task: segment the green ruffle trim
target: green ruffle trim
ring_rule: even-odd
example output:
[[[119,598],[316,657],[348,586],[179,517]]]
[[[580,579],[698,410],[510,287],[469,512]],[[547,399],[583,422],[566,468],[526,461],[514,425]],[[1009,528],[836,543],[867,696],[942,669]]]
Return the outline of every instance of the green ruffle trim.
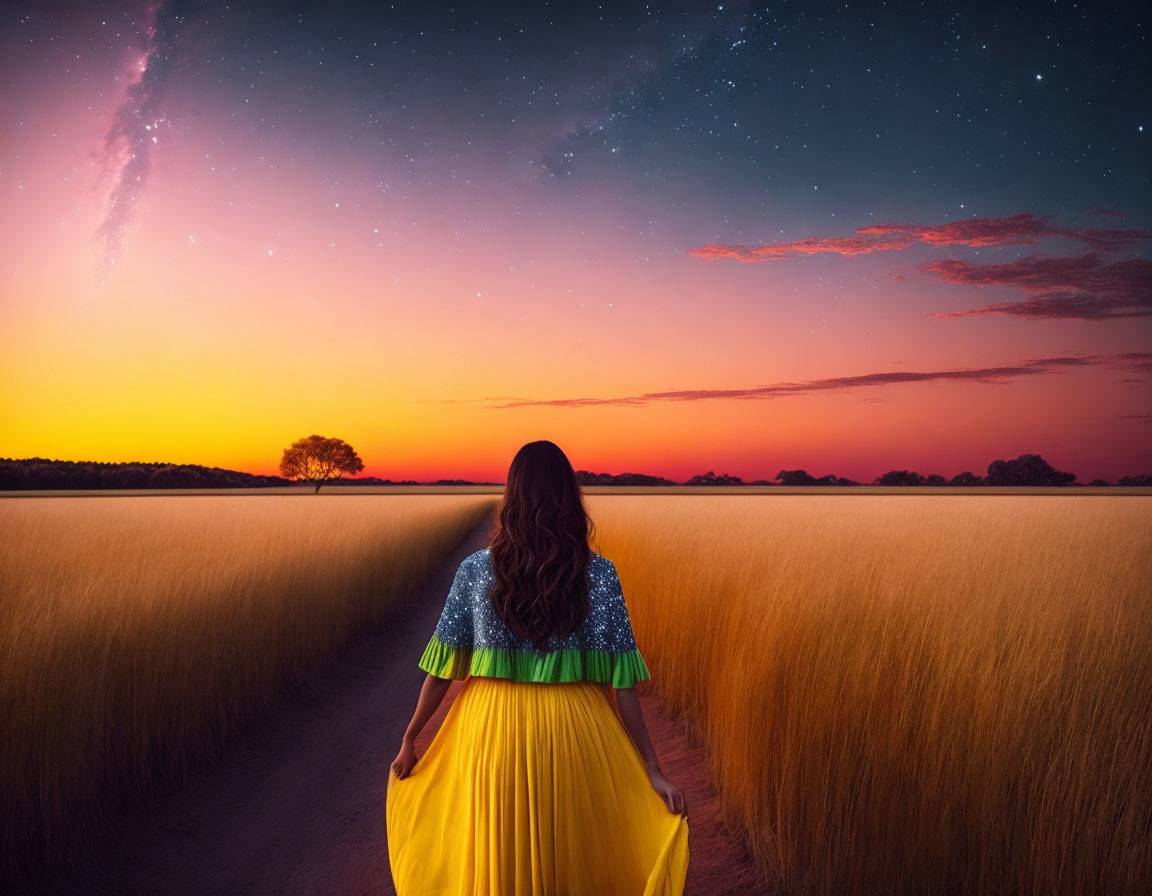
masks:
[[[615,688],[625,688],[650,678],[650,672],[639,650],[620,652],[592,649],[558,649],[541,656],[530,650],[489,647],[463,648],[444,642],[433,633],[418,663],[421,669],[440,678],[463,679],[470,675],[507,678],[527,682],[566,682],[587,680],[609,684]]]

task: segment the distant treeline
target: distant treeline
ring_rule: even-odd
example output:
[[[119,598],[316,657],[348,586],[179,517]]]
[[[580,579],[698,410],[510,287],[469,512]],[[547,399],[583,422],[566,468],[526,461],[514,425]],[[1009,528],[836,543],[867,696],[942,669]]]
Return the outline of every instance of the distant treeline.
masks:
[[[0,489],[9,490],[73,489],[80,490],[100,489],[241,488],[291,485],[289,481],[276,476],[261,476],[215,467],[134,462],[122,463],[50,460],[41,458],[19,459],[0,459]]]
[[[227,469],[191,464],[172,464],[153,462],[113,462],[68,461],[39,458],[20,459],[0,458],[0,490],[44,490],[53,489],[86,490],[226,488],[290,487],[301,484],[279,476],[256,475]],[[428,482],[364,477],[333,480],[329,485],[468,485],[500,483],[479,483],[457,479]]]
[[[754,480],[746,483],[740,478],[726,474],[718,475],[712,471],[692,477],[684,483],[644,474],[597,474],[581,471],[577,474],[582,485],[677,485],[700,486],[780,485],[787,486],[850,486],[854,485],[962,487],[969,486],[1057,486],[1078,485],[1075,473],[1057,471],[1038,454],[1026,454],[1011,460],[995,460],[989,466],[984,477],[965,471],[949,479],[939,474],[923,474],[907,470],[895,470],[887,472],[867,483],[859,482],[830,474],[817,478],[802,470],[781,470],[773,480]],[[1116,484],[1098,478],[1087,484],[1093,486],[1152,486],[1152,475],[1122,476]]]
[[[86,490],[232,488],[287,487],[300,484],[278,476],[264,476],[199,465],[135,462],[121,463],[60,461],[41,458],[18,459],[0,458],[0,490]],[[831,474],[816,478],[803,470],[781,470],[773,480],[744,481],[739,477],[707,471],[682,483],[662,477],[636,473],[611,474],[576,471],[580,485],[661,486],[775,486],[847,486],[856,485],[961,487],[972,486],[1079,486],[1073,473],[1057,471],[1038,455],[1026,454],[1015,459],[992,461],[984,477],[966,471],[949,479],[937,474],[924,475],[908,470],[891,470],[866,484]],[[499,485],[503,483],[445,479],[425,482],[364,477],[332,480],[331,486],[381,485]],[[1115,483],[1097,479],[1085,484],[1092,486],[1152,486],[1152,475],[1123,476]]]

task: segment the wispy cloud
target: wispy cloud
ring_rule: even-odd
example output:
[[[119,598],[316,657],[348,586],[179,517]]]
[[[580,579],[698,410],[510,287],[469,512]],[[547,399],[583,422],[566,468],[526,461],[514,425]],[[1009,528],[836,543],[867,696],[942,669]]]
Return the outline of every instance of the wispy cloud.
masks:
[[[688,254],[706,259],[731,258],[744,262],[778,260],[791,256],[827,252],[848,256],[901,249],[917,243],[939,246],[962,246],[979,247],[1034,244],[1044,237],[1060,237],[1075,240],[1102,251],[1127,248],[1134,243],[1152,236],[1152,232],[1137,229],[1067,228],[1050,222],[1051,215],[1043,216],[1027,213],[1006,217],[973,218],[931,226],[901,223],[877,224],[855,229],[853,236],[833,237],[751,245],[708,245],[689,249]]]
[[[705,259],[733,258],[742,262],[755,262],[781,259],[796,255],[807,255],[826,252],[849,256],[906,248],[916,240],[908,236],[898,235],[878,238],[871,238],[863,236],[850,237],[816,238],[777,243],[756,245],[707,245],[688,250],[688,254]]]
[[[975,382],[1004,386],[1016,377],[1061,374],[1070,368],[1108,366],[1152,374],[1152,352],[1129,353],[1055,357],[1025,360],[1002,366],[928,371],[889,371],[797,382],[782,382],[739,389],[712,389],[704,388],[644,393],[640,395],[608,398],[592,397],[541,399],[517,399],[503,404],[489,405],[486,409],[503,409],[528,406],[576,407],[601,406],[642,406],[655,402],[694,402],[727,399],[767,399],[834,391],[841,391],[922,382]],[[474,399],[472,403],[504,400],[493,397]]]
[[[1128,213],[1123,212],[1107,207],[1098,207],[1085,210],[1087,214],[1100,216],[1126,218],[1129,217]]]
[[[968,285],[1017,287],[1027,297],[1022,301],[992,304],[965,311],[933,313],[928,316],[940,318],[998,314],[1034,319],[1100,320],[1152,316],[1152,261],[1139,258],[1103,263],[1095,253],[1069,257],[1033,256],[1002,264],[979,265],[956,259],[937,260],[921,266],[916,270],[934,274],[947,282]]]

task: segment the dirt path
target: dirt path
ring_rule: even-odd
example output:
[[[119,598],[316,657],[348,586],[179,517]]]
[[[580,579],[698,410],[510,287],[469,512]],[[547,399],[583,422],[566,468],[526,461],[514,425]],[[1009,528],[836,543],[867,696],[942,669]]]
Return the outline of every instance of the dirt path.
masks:
[[[394,895],[387,854],[385,817],[386,777],[416,703],[424,672],[415,665],[437,620],[459,561],[487,544],[488,520],[475,530],[417,592],[378,628],[357,640],[327,675],[287,696],[278,710],[223,750],[215,762],[192,773],[182,785],[164,784],[151,791],[145,805],[110,809],[108,833],[72,869],[55,871],[19,888],[29,896],[76,894],[150,894],[211,896],[285,894],[295,896]],[[664,716],[657,699],[638,686],[648,725],[665,773],[685,791],[689,809],[691,866],[686,891],[691,896],[768,893],[754,882],[754,871],[715,817],[712,791],[703,777],[701,752],[687,743],[682,728]],[[416,743],[421,756],[462,683],[456,682]]]

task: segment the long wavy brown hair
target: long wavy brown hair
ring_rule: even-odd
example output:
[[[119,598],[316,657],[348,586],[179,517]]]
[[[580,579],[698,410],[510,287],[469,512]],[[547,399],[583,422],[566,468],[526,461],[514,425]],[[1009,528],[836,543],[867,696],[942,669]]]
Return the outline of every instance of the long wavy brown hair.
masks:
[[[503,499],[495,512],[496,524],[490,544],[494,577],[490,595],[495,611],[517,638],[530,641],[537,650],[543,653],[552,635],[561,641],[578,627],[589,611],[589,565],[592,553],[589,542],[595,527],[586,509],[575,471],[564,452],[552,441],[541,440],[523,444],[512,461],[507,475]]]

